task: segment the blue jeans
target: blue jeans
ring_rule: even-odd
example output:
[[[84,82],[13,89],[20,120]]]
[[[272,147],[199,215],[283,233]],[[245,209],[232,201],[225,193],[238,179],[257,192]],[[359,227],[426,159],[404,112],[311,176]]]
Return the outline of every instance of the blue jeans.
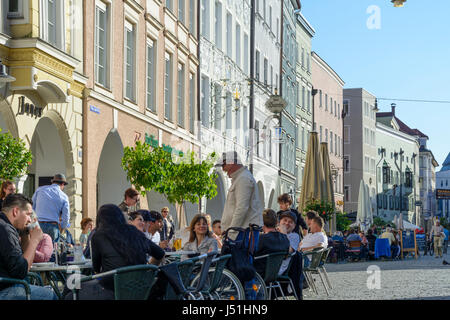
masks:
[[[40,223],[40,226],[43,232],[47,234],[51,237],[53,242],[58,242],[60,234],[59,227],[58,225],[47,223]]]
[[[23,285],[15,284],[7,288],[0,291],[0,300],[26,300],[26,293]],[[56,300],[58,299],[56,295],[53,290],[48,288],[32,285],[30,285],[31,293],[31,300]]]

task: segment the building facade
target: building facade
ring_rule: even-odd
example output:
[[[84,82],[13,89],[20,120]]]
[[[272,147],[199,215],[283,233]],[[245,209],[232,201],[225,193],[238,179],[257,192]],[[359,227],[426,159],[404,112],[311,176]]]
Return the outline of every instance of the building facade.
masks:
[[[334,70],[314,51],[312,54],[312,80],[314,88],[318,90],[314,98],[314,116],[315,128],[319,135],[319,139],[320,143],[327,143],[328,147],[331,169],[334,185],[333,184],[334,196],[337,210],[343,211],[343,186],[344,182],[343,175],[343,152],[342,148],[343,126],[344,122],[341,113],[341,104],[343,93],[344,82]]]
[[[418,161],[419,145],[416,137],[401,131],[398,123],[395,118],[383,117],[383,113],[377,114],[376,135],[376,140],[377,150],[379,157],[377,169],[377,215],[387,221],[392,221],[397,214],[398,218],[402,212],[403,219],[409,221],[414,224],[418,223],[416,213],[417,211],[415,202],[419,199],[419,165]]]
[[[95,217],[98,206],[107,203],[119,204],[123,199],[125,190],[131,186],[121,165],[124,146],[133,146],[138,140],[154,146],[161,146],[172,152],[198,151],[200,146],[196,134],[195,121],[197,117],[197,74],[198,68],[197,1],[152,0],[142,1],[122,1],[96,0],[85,1],[84,14],[86,28],[84,42],[84,69],[87,80],[83,110],[84,123],[83,128],[83,212],[85,216]],[[155,192],[149,192],[141,200],[140,207],[159,211],[163,206],[168,205],[174,217],[175,208],[169,204],[164,197]],[[188,204],[186,209],[188,221],[193,214],[198,211],[196,206]]]
[[[436,189],[441,189],[445,191],[450,189],[450,153],[445,160],[440,171],[436,173]],[[444,217],[448,220],[450,219],[450,198],[447,193],[447,195],[445,198],[437,200],[438,204],[437,211],[437,216]]]
[[[82,191],[85,186],[82,173],[83,157],[83,95],[87,80],[83,72],[84,49],[83,36],[83,0],[63,1],[37,0],[33,1],[18,0],[16,1],[2,1],[0,5],[0,59],[8,68],[8,73],[16,79],[12,82],[4,85],[0,89],[0,126],[3,132],[8,131],[15,137],[23,140],[32,153],[33,158],[28,175],[20,178],[17,182],[19,191],[30,197],[39,186],[50,184],[54,173],[64,173],[69,183],[65,189],[70,201],[70,223],[72,228],[78,225],[83,216]]]
[[[294,197],[297,184],[298,168],[296,165],[297,135],[297,96],[297,62],[298,44],[296,36],[297,20],[295,11],[300,9],[300,1],[296,0],[282,0],[282,46],[281,69],[281,83],[280,94],[287,104],[281,115],[281,123],[284,142],[280,146],[280,175],[279,190],[280,194],[285,193],[289,193]]]
[[[300,11],[296,13],[296,37],[298,42],[298,46],[296,70],[296,99],[296,113],[297,129],[296,158],[297,178],[296,195],[295,200],[300,197],[303,176],[306,160],[306,156],[309,140],[309,133],[313,128],[312,119],[313,121],[313,109],[312,94],[313,84],[312,77],[313,77],[311,49],[312,45],[310,40],[315,36],[315,31]]]
[[[428,219],[435,215],[437,211],[436,192],[436,169],[439,165],[435,159],[433,153],[427,147],[428,136],[417,130],[418,132],[418,140],[420,145],[419,152],[419,166],[420,174],[419,172],[420,195],[420,213],[421,219],[418,220],[423,223],[422,219]]]
[[[344,128],[343,132],[344,142],[344,211],[348,213],[357,211],[358,203],[359,188],[361,180],[368,185],[372,206],[372,210],[374,213],[376,198],[376,169],[377,153],[375,133],[376,131],[376,97],[363,88],[356,88],[352,89],[344,89],[343,107],[344,119]],[[324,101],[330,100],[328,96],[324,95]]]

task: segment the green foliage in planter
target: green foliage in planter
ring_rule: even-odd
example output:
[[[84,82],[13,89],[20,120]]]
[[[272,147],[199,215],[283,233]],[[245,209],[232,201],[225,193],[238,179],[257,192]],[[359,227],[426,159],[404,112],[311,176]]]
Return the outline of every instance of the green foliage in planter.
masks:
[[[217,173],[211,173],[216,156],[215,153],[210,154],[206,160],[200,161],[196,159],[194,151],[181,157],[176,156],[168,152],[161,147],[154,148],[147,144],[137,141],[135,147],[125,147],[122,162],[122,167],[127,173],[128,180],[144,195],[146,191],[154,191],[164,195],[171,204],[182,204],[186,201],[193,203],[198,203],[199,199],[204,196],[210,199],[216,196],[217,192],[217,187],[215,182],[217,178]]]
[[[27,172],[28,167],[32,161],[32,155],[30,151],[26,148],[25,144],[22,140],[14,138],[9,132],[1,133],[1,127],[0,129],[0,182],[6,180],[12,180],[18,177],[25,175]]]
[[[312,199],[312,200],[308,201],[303,211],[305,213],[309,211],[314,211],[318,213],[320,217],[321,217],[325,220],[323,221],[329,221],[331,218],[334,212],[334,204],[331,202]]]

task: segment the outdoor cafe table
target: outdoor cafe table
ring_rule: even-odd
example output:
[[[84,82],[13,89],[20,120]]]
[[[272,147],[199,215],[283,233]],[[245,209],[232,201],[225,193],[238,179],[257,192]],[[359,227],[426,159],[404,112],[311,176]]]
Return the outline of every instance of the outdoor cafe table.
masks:
[[[45,274],[45,277],[55,291],[58,291],[60,297],[61,293],[59,290],[57,280],[55,281],[56,274],[59,273],[65,281],[63,274],[67,274],[89,269],[92,269],[92,263],[91,259],[87,259],[83,262],[79,263],[69,263],[65,265],[59,265],[55,263],[35,263],[31,265],[30,271],[36,273]]]
[[[377,238],[375,244],[375,258],[377,259],[382,256],[391,257],[391,252],[389,242],[389,240],[385,238],[381,239],[382,238]]]

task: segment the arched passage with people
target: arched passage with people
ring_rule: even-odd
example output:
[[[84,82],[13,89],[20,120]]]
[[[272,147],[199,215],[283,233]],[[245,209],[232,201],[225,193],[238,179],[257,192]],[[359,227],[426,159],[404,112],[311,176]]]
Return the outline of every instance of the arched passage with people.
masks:
[[[97,171],[97,186],[96,190],[97,194],[97,209],[104,204],[118,204],[122,202],[125,190],[130,187],[130,183],[128,182],[126,173],[121,166],[121,163],[123,155],[123,144],[118,132],[113,129],[109,133],[105,140],[101,153]]]

